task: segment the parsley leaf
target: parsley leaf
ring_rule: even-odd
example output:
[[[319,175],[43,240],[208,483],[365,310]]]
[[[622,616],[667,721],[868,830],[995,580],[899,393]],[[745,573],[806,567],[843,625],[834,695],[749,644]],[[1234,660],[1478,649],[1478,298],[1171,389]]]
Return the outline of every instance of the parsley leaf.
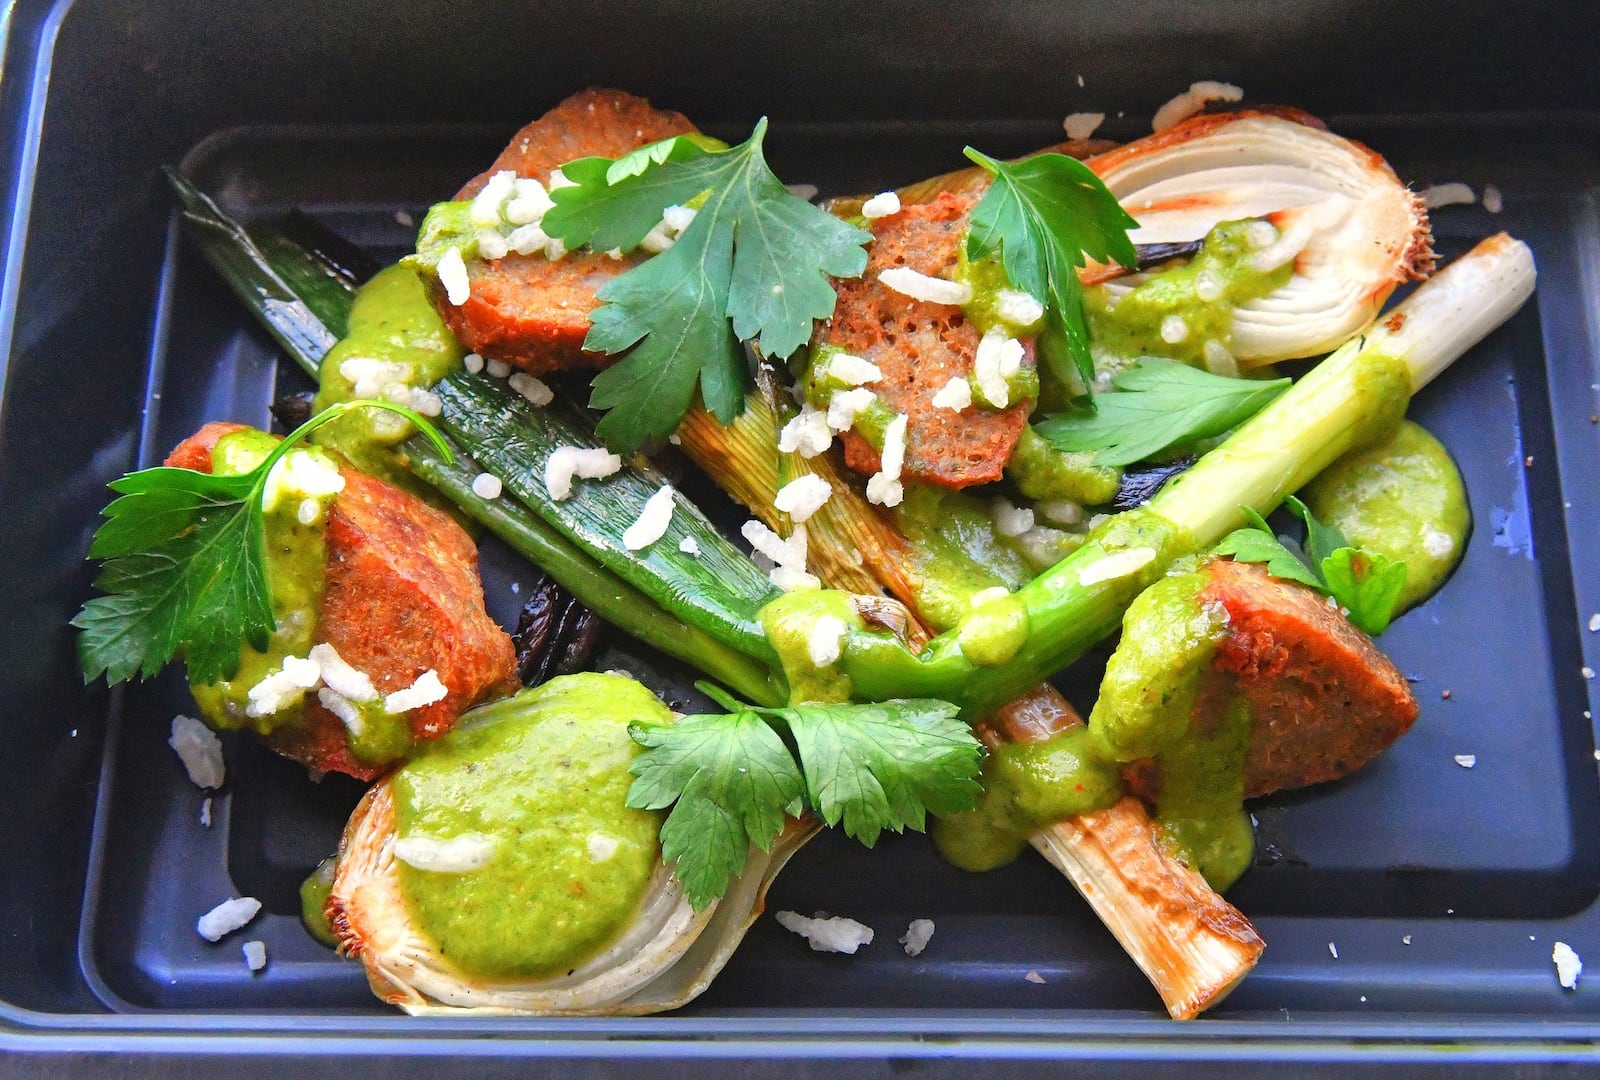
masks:
[[[794,738],[805,773],[809,800],[830,827],[842,822],[846,833],[871,848],[884,828],[899,832],[908,827],[922,831],[927,812],[943,815],[970,808],[982,787],[975,778],[983,752],[965,723],[956,718],[957,707],[936,700],[904,700],[884,705],[833,706],[799,705],[780,712]]]
[[[1085,256],[1101,262],[1114,261],[1130,269],[1137,265],[1137,253],[1126,231],[1137,226],[1091,169],[1075,159],[1056,153],[1039,154],[1011,164],[993,159],[968,146],[965,155],[995,177],[971,214],[967,245],[968,259],[991,257],[998,251],[1009,283],[1045,305],[1048,315],[1047,328],[1064,338],[1079,380],[1086,389],[1095,376],[1082,300],[1083,290],[1075,269],[1085,264]]]
[[[1374,638],[1384,631],[1392,619],[1407,578],[1405,562],[1392,561],[1382,554],[1353,546],[1338,528],[1321,523],[1301,500],[1291,495],[1286,500],[1287,507],[1306,524],[1307,532],[1306,550],[1331,594],[1348,613],[1350,622]]]
[[[1332,597],[1346,612],[1351,623],[1372,637],[1380,635],[1390,624],[1407,578],[1406,564],[1351,545],[1337,527],[1320,523],[1300,499],[1292,496],[1285,500],[1288,507],[1307,527],[1306,551],[1310,567],[1281,544],[1266,521],[1250,507],[1241,507],[1252,524],[1228,534],[1212,549],[1215,554],[1229,556],[1240,562],[1263,563],[1273,576],[1302,583]]]
[[[692,906],[699,910],[723,893],[730,879],[743,871],[751,844],[768,851],[788,818],[814,807],[830,826],[842,822],[849,835],[872,847],[883,830],[923,829],[927,813],[948,814],[970,809],[980,789],[977,779],[983,748],[948,703],[930,700],[904,700],[873,704],[808,704],[772,709],[744,705],[713,693],[731,713],[690,715],[669,726],[632,725],[631,736],[647,749],[630,766],[636,777],[626,803],[639,809],[672,809],[661,829],[664,860],[672,864]]]
[[[1319,591],[1326,591],[1323,582],[1310,567],[1280,542],[1271,528],[1259,514],[1249,507],[1243,507],[1252,525],[1233,531],[1212,548],[1214,554],[1232,557],[1235,561],[1264,564],[1268,573],[1275,577],[1300,583]]]
[[[428,422],[407,408],[382,401],[351,401],[330,407],[279,442],[256,469],[239,476],[220,476],[180,468],[157,467],[128,474],[109,485],[119,496],[103,512],[106,518],[91,543],[90,558],[107,560],[94,586],[106,595],[90,599],[70,623],[81,631],[77,641],[80,667],[87,683],[103,674],[111,685],[137,676],[148,679],[182,650],[192,679],[204,684],[236,673],[243,642],[264,650],[275,626],[267,577],[262,496],[272,469],[301,439],[323,424],[354,408],[375,407],[401,414],[429,435],[447,456],[450,451]]]
[[[745,375],[741,342],[753,342],[766,357],[787,358],[810,338],[814,321],[831,317],[837,299],[828,277],[857,277],[865,270],[870,235],[790,193],[768,167],[762,146],[768,123],[762,118],[747,141],[726,151],[709,152],[687,139],[674,140],[672,147],[615,162],[591,157],[562,167],[573,186],[556,189],[540,227],[572,248],[634,250],[670,206],[698,204],[697,214],[672,247],[606,283],[597,293],[603,304],[593,313],[584,348],[594,352],[631,353],[595,378],[591,406],[607,411],[596,430],[612,449],[625,452],[674,431],[692,401],[697,382],[706,407],[726,424],[742,409]]]
[[[661,829],[662,859],[672,864],[692,906],[699,911],[724,892],[730,879],[743,870],[751,844],[768,851],[784,826],[786,816],[798,816],[803,810],[804,780],[789,751],[777,733],[752,710],[730,714],[686,716],[670,726],[630,725],[630,735],[646,749],[629,767],[636,777],[625,800],[630,808],[654,810],[673,806]]]
[[[1256,413],[1291,384],[1288,378],[1266,381],[1222,377],[1166,359],[1144,358],[1112,380],[1120,392],[1098,395],[1093,410],[1056,414],[1036,425],[1036,432],[1063,451],[1095,451],[1093,464],[1122,466],[1143,460],[1172,447],[1223,434]]]

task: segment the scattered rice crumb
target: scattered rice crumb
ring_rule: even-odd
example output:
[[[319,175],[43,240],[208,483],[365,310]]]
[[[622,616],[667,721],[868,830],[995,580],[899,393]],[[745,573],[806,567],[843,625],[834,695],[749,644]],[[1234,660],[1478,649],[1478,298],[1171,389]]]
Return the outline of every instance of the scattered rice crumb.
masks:
[[[525,372],[519,371],[509,376],[508,385],[523,398],[536,407],[542,407],[550,404],[554,396],[553,391],[541,380]]]
[[[891,508],[898,505],[903,499],[904,490],[899,478],[903,464],[906,446],[907,415],[899,414],[886,427],[880,459],[880,471],[869,478],[865,491],[869,502]]]
[[[861,215],[868,219],[875,219],[895,214],[901,211],[901,202],[896,192],[890,190],[878,194],[866,200],[861,207]]]
[[[1503,197],[1499,188],[1492,184],[1486,184],[1483,189],[1481,201],[1485,210],[1494,214],[1499,214],[1503,208]]]
[[[466,873],[480,868],[489,862],[495,852],[495,842],[481,834],[467,833],[445,840],[422,835],[401,837],[393,842],[392,851],[395,858],[421,870],[442,873]]]
[[[1600,613],[1595,613],[1590,616],[1587,626],[1590,632],[1600,632]]]
[[[1029,508],[1019,508],[1002,496],[998,496],[990,503],[990,515],[995,527],[995,531],[1002,537],[1011,538],[1019,537],[1035,526],[1035,512]]]
[[[168,743],[178,755],[191,781],[198,787],[210,789],[221,788],[225,778],[225,768],[221,744],[216,734],[197,719],[180,714],[173,717]]]
[[[700,552],[700,548],[695,538],[691,536],[683,538],[678,545],[679,550],[684,553],[694,556],[698,556]]]
[[[1595,672],[1593,668],[1586,665],[1581,668],[1580,672],[1583,678],[1587,680],[1591,680],[1595,678]]]
[[[502,481],[497,477],[488,473],[480,473],[472,480],[471,491],[480,498],[491,500],[499,498],[502,493],[503,487]]]
[[[1079,573],[1079,582],[1083,585],[1090,585],[1132,574],[1154,561],[1157,553],[1153,548],[1139,547],[1120,551],[1104,557],[1085,568]]]
[[[1084,140],[1089,139],[1105,120],[1105,112],[1078,112],[1067,115],[1063,123],[1064,130],[1068,138],[1072,140]]]
[[[862,946],[870,944],[874,937],[874,931],[866,925],[845,917],[808,918],[791,911],[780,911],[775,914],[776,921],[784,928],[807,939],[811,949],[815,951],[853,954]]]
[[[935,925],[932,920],[923,918],[911,921],[905,934],[898,939],[908,956],[918,956],[924,951],[934,933]]]
[[[592,833],[588,835],[586,843],[587,853],[592,862],[599,863],[609,861],[620,848],[620,842],[614,837],[600,833]]]
[[[623,467],[621,457],[603,449],[562,446],[553,451],[545,463],[545,485],[553,500],[560,501],[571,496],[573,478],[598,479],[615,474]]]
[[[1421,190],[1420,195],[1425,205],[1429,210],[1451,205],[1469,205],[1478,201],[1470,185],[1458,182],[1451,182],[1431,186]]]
[[[1456,754],[1453,759],[1457,765],[1465,769],[1473,769],[1477,763],[1477,759],[1475,754]]]
[[[996,328],[985,333],[977,347],[973,363],[973,378],[985,402],[996,409],[1005,409],[1009,404],[1009,378],[1019,371],[1025,351],[1020,341],[1010,338],[1003,330]]]
[[[362,702],[375,700],[379,695],[369,676],[346,662],[331,643],[323,642],[313,646],[307,657],[318,665],[322,682],[327,686],[352,701]]]
[[[492,358],[485,361],[485,369],[488,375],[494,378],[506,379],[512,370],[508,362]]]
[[[413,216],[408,212],[404,210],[396,210],[393,215],[395,221],[399,224],[406,227],[413,227],[415,223]]]
[[[206,828],[210,828],[212,824],[212,808],[213,802],[212,798],[207,797],[202,802],[199,814],[199,821],[202,826]]]
[[[808,654],[813,666],[819,669],[826,668],[838,661],[842,652],[842,647],[847,628],[843,620],[836,616],[824,614],[816,618],[807,637]]]
[[[459,247],[451,246],[439,259],[437,271],[440,282],[445,289],[448,302],[453,306],[461,306],[470,298],[470,283],[462,254]]]
[[[809,474],[798,477],[784,486],[776,493],[773,504],[776,509],[789,515],[794,522],[798,523],[806,521],[825,505],[834,492],[827,480],[819,476]]]
[[[1024,290],[1014,289],[1002,289],[996,295],[996,312],[1001,319],[1018,327],[1030,327],[1041,320],[1044,314],[1044,307],[1038,300]]]
[[[1560,984],[1565,989],[1571,990],[1576,989],[1578,981],[1583,969],[1583,964],[1578,954],[1564,942],[1558,941],[1553,945],[1552,958]]]
[[[1402,937],[1402,944],[1409,947],[1412,943],[1412,934],[1407,934]]]
[[[954,376],[932,396],[931,402],[934,407],[949,409],[956,412],[963,412],[972,405],[971,385],[967,378]]]
[[[252,940],[242,945],[242,950],[248,969],[252,972],[259,972],[265,968],[267,961],[267,956],[265,943],[259,940]]]
[[[246,925],[257,916],[262,906],[260,901],[253,897],[240,897],[224,901],[200,917],[195,927],[200,936],[208,941],[217,942],[224,936]]]
[[[1159,108],[1152,121],[1152,130],[1159,133],[1202,111],[1209,103],[1217,101],[1238,102],[1244,97],[1241,87],[1217,81],[1206,80],[1192,83],[1187,90],[1175,96]]]
[[[1047,980],[1037,971],[1031,970],[1025,973],[1024,978],[1028,982],[1041,985],[1045,984]]]
[[[855,354],[841,352],[831,355],[826,364],[825,377],[853,387],[880,381],[882,377],[882,371],[877,365]]]
[[[638,519],[625,530],[622,539],[624,547],[630,551],[642,550],[662,538],[670,526],[674,509],[674,490],[671,485],[664,484],[648,498],[641,510]]]
[[[779,435],[779,448],[781,452],[790,453],[798,452],[802,458],[808,459],[827,451],[832,444],[833,432],[828,422],[828,414],[807,404],[803,404],[799,414],[786,423]]]
[[[886,287],[918,301],[949,305],[963,305],[971,301],[973,294],[972,287],[968,284],[924,275],[908,267],[901,266],[882,270],[879,275],[880,282]]]
[[[853,389],[834,392],[830,397],[826,414],[826,423],[831,432],[841,432],[849,430],[854,424],[857,417],[877,401],[877,395],[870,389],[861,387]]]
[[[1075,76],[1077,86],[1082,89],[1085,85],[1085,81],[1084,76],[1080,73]]]
[[[430,705],[445,699],[449,693],[448,688],[440,680],[436,670],[430,669],[421,674],[410,687],[388,694],[384,699],[384,710],[391,714],[399,714]]]
[[[1336,946],[1334,942],[1328,942],[1327,946],[1332,958],[1336,960],[1340,957]]]

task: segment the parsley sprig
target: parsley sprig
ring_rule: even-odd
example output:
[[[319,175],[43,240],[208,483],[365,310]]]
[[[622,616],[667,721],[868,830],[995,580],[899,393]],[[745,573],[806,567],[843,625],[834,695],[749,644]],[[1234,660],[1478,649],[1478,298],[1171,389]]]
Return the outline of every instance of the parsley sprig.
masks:
[[[713,153],[693,139],[679,136],[620,159],[586,158],[561,168],[573,186],[556,189],[540,227],[572,248],[633,251],[672,205],[698,205],[697,215],[671,247],[606,283],[597,293],[603,304],[592,314],[585,349],[627,356],[594,379],[591,406],[606,412],[596,430],[612,450],[629,451],[674,431],[691,403],[697,385],[706,407],[724,423],[732,422],[742,408],[746,376],[742,342],[753,342],[765,356],[787,358],[810,338],[814,321],[831,317],[837,299],[828,277],[857,277],[865,270],[868,234],[790,193],[768,167],[762,146],[768,123],[762,118],[747,141],[728,150]]]
[[[972,212],[967,240],[967,257],[974,260],[999,254],[1008,282],[1046,306],[1047,321],[1040,354],[1049,363],[1053,350],[1045,347],[1053,336],[1064,341],[1077,377],[1087,392],[1095,374],[1083,306],[1083,289],[1076,272],[1088,257],[1100,262],[1114,261],[1132,270],[1137,264],[1137,252],[1127,233],[1138,222],[1124,211],[1095,173],[1076,159],[1057,153],[1040,154],[1012,163],[990,158],[968,145],[964,154],[995,178]],[[1055,372],[1066,386],[1068,371]]]
[[[448,458],[450,448],[426,420],[408,408],[384,401],[360,400],[332,405],[281,440],[255,469],[241,475],[225,476],[165,466],[130,473],[108,485],[119,495],[103,512],[105,519],[92,540],[89,557],[107,561],[94,585],[105,595],[90,599],[70,624],[79,629],[79,661],[86,683],[104,674],[109,684],[152,676],[182,650],[192,681],[205,684],[236,673],[244,641],[262,651],[276,627],[266,571],[265,528],[262,499],[271,471],[292,448],[317,428],[354,408],[373,407],[397,413],[418,426]]]
[[[1252,508],[1242,507],[1251,525],[1228,534],[1212,550],[1241,562],[1263,563],[1272,576],[1296,581],[1335,598],[1353,624],[1374,638],[1383,632],[1392,620],[1407,578],[1406,563],[1394,561],[1381,554],[1353,546],[1337,527],[1321,523],[1299,499],[1291,496],[1285,501],[1290,510],[1304,522],[1307,532],[1305,546],[1308,565],[1281,544],[1268,523]]]
[[[1257,412],[1291,385],[1288,378],[1264,381],[1219,376],[1169,360],[1147,357],[1115,376],[1113,383],[1120,392],[1098,395],[1093,409],[1056,414],[1035,426],[1039,434],[1063,451],[1095,451],[1094,465],[1121,466],[1147,459],[1169,448],[1224,434]]]
[[[789,818],[814,808],[829,827],[842,823],[846,833],[871,848],[884,830],[924,829],[928,812],[941,815],[970,809],[980,789],[977,777],[983,749],[952,705],[936,700],[898,700],[872,704],[803,704],[782,708],[763,708],[738,702],[705,683],[699,686],[730,712],[687,716],[670,725],[632,725],[630,735],[646,749],[630,766],[636,778],[626,798],[630,808],[657,810],[673,807],[661,829],[664,861],[672,864],[691,904],[699,910],[718,897],[744,868],[751,844],[768,851]]]

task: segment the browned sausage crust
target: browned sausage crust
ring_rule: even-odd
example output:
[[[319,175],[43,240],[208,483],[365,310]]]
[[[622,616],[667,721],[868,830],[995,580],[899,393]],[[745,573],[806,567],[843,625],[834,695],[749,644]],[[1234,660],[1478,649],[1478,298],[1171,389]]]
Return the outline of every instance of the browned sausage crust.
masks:
[[[1419,711],[1407,680],[1365,634],[1353,626],[1325,597],[1299,585],[1272,578],[1261,566],[1216,559],[1210,566],[1201,602],[1219,602],[1229,615],[1228,632],[1218,647],[1212,668],[1234,677],[1236,689],[1250,705],[1255,724],[1247,761],[1247,798],[1348,776],[1382,752],[1410,728]]]
[[[636,254],[617,260],[603,254],[575,251],[554,262],[537,253],[468,264],[469,299],[460,306],[451,305],[440,292],[434,301],[448,326],[468,349],[537,374],[560,368],[605,366],[614,358],[581,350],[598,288],[641,260]],[[650,143],[696,130],[682,114],[653,109],[646,100],[617,90],[589,89],[573,95],[519,131],[492,166],[461,189],[456,199],[471,199],[495,172],[505,170],[543,182],[560,165],[587,156],[616,157]]]
[[[407,714],[413,740],[431,739],[450,729],[462,712],[478,702],[516,689],[514,650],[510,638],[485,612],[474,544],[452,519],[398,488],[344,466],[345,488],[331,502],[326,529],[328,560],[318,635],[385,694],[406,688],[427,670],[434,670],[449,692],[447,698]],[[383,773],[391,762],[363,762],[350,753],[344,724],[312,697],[307,697],[304,724],[277,727],[265,738],[270,746],[316,770],[345,773],[367,781]],[[165,461],[172,466],[209,472],[215,442],[243,425],[212,423],[179,445]]]
[[[1245,769],[1245,797],[1250,798],[1342,778],[1363,767],[1408,730],[1418,715],[1418,706],[1405,678],[1364,633],[1354,627],[1325,597],[1301,585],[1274,578],[1258,565],[1218,559],[1207,565],[1200,603],[1220,605],[1229,622],[1195,702],[1190,726],[1201,731],[1213,730],[1230,701],[1243,696],[1254,720]],[[1159,778],[1151,762],[1141,762],[1127,772],[1130,787],[1149,798],[1159,788]]]
[[[889,409],[907,416],[907,446],[902,475],[909,480],[956,489],[999,480],[1027,419],[1030,404],[1026,401],[998,411],[976,403],[960,413],[932,405],[932,397],[952,379],[971,375],[980,335],[958,307],[914,300],[881,284],[877,275],[892,267],[907,267],[930,277],[947,277],[956,267],[975,197],[944,194],[931,202],[909,206],[874,222],[867,270],[861,278],[833,282],[839,298],[833,318],[818,330],[813,344],[837,347],[877,364],[884,377],[871,387]],[[843,436],[846,462],[854,470],[867,476],[880,470],[880,455],[867,440],[852,430]],[[1034,365],[1032,341],[1025,341],[1025,366]]]

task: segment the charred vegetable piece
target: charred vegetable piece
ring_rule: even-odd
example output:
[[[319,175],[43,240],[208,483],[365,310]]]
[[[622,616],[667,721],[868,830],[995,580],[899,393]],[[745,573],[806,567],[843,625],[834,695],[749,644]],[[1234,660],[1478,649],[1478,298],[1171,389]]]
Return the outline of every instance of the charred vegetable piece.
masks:
[[[575,599],[557,581],[546,577],[530,588],[532,594],[521,611],[513,639],[516,648],[518,676],[525,687],[534,687],[557,676],[577,673],[586,665],[599,642],[603,627],[601,620]]]

